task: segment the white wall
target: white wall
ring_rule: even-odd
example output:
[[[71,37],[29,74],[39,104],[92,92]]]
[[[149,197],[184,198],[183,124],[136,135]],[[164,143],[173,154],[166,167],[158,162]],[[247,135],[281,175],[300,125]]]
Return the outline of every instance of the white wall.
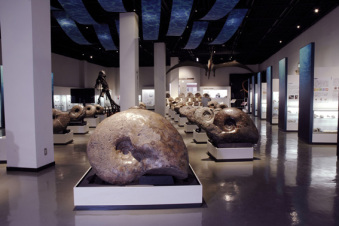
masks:
[[[273,66],[273,78],[279,78],[278,66],[279,68],[279,60],[285,57],[288,57],[288,74],[291,75],[296,74],[295,71],[297,69],[297,65],[299,61],[299,50],[303,47],[312,42],[316,43],[315,44],[315,67],[337,67],[339,64],[339,43],[338,39],[339,35],[339,28],[337,22],[338,17],[339,19],[339,6],[323,18],[296,38],[275,54],[259,65],[261,71],[266,69],[269,66]]]

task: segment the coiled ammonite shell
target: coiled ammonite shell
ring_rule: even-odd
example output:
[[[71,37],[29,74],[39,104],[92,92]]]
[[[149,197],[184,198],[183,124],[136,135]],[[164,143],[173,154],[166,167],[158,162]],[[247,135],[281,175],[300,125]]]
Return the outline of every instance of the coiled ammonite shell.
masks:
[[[87,105],[85,106],[86,116],[84,117],[91,118],[89,117],[94,117],[96,113],[96,107],[93,105]]]
[[[80,121],[84,118],[86,113],[85,108],[81,105],[76,105],[74,106],[73,106],[69,113],[71,121]]]
[[[97,104],[95,105],[94,105],[96,110],[95,114],[97,115],[101,115],[104,114],[104,107],[100,106],[102,105]]]
[[[52,109],[53,113],[53,133],[56,134],[61,134],[65,132],[70,121],[70,117],[68,112],[63,112],[57,109]]]
[[[236,108],[225,108],[216,113],[213,122],[208,124],[208,123],[203,124],[202,128],[206,130],[207,135],[214,145],[219,146],[220,144],[231,143],[257,143],[259,138],[259,134],[257,129],[250,117],[242,111]]]
[[[194,113],[195,122],[197,123],[199,127],[202,126],[202,127],[207,126],[212,123],[213,123],[214,117],[215,116],[213,110],[211,108],[205,107],[200,107],[202,108],[198,108]]]
[[[219,104],[218,103],[217,108],[225,109],[223,108],[228,108],[228,106],[226,104],[222,103],[223,104]]]
[[[199,93],[195,93],[195,98],[197,98],[201,97],[201,94]]]
[[[194,98],[195,97],[193,93],[192,92],[188,92],[187,94],[187,98]]]
[[[218,102],[216,101],[209,101],[208,103],[208,107],[211,108],[216,108],[218,106]]]
[[[121,185],[136,181],[144,174],[170,175],[182,179],[188,177],[188,152],[182,137],[169,121],[159,114],[151,111],[147,111],[140,109],[128,109],[128,110],[114,114],[100,123],[90,137],[87,148],[88,159],[97,176],[108,183]]]

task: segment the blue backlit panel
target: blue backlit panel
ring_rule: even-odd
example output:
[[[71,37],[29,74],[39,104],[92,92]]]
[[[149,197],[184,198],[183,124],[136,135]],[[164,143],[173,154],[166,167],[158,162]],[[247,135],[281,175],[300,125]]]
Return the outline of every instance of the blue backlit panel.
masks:
[[[222,44],[228,41],[234,34],[238,29],[242,22],[248,10],[246,9],[236,9],[232,10],[227,19],[221,31],[215,40],[211,43],[209,44]]]
[[[122,0],[98,0],[99,3],[105,11],[112,12],[126,12],[126,11],[122,2]]]
[[[216,1],[211,9],[201,20],[218,20],[224,17],[236,6],[239,1],[240,0],[216,0]]]
[[[142,19],[143,39],[146,40],[157,40],[158,38],[160,25],[161,5],[161,0],[142,0]]]
[[[83,3],[82,0],[58,0],[61,5],[63,8],[71,18],[80,24],[96,24],[96,22],[91,16],[88,12]]]
[[[84,37],[78,28],[75,22],[63,11],[53,11],[53,16],[54,16],[61,27],[70,39],[71,39],[76,43],[82,45],[88,45],[92,44],[88,42]]]
[[[119,20],[115,20],[116,27],[118,35],[119,33],[120,35],[120,21]]]
[[[193,0],[188,0],[184,1],[178,0],[173,0],[171,15],[168,32],[167,31],[167,36],[181,36],[185,29],[190,15],[193,3]]]
[[[198,22],[194,22],[193,25],[189,40],[188,41],[188,42],[184,48],[185,49],[193,49],[197,48],[200,44],[205,35],[206,31],[208,27],[208,22],[202,21],[196,21]]]
[[[117,50],[117,49],[112,39],[110,32],[109,26],[107,24],[103,24],[101,25],[97,24],[93,26],[95,27],[94,28],[98,38],[101,44],[104,48],[106,50]]]

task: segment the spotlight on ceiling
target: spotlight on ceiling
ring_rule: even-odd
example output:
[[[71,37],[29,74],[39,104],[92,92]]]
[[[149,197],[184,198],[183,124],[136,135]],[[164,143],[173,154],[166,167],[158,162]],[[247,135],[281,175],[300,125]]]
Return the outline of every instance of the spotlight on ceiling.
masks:
[[[319,9],[317,8],[313,10],[315,11],[313,12],[318,13],[319,11]]]
[[[199,62],[199,58],[197,56],[196,61],[197,62]]]
[[[90,56],[90,59],[94,58],[92,57],[94,56]]]
[[[280,40],[279,43],[282,43],[282,40]]]
[[[297,29],[300,29],[300,25],[297,25]]]

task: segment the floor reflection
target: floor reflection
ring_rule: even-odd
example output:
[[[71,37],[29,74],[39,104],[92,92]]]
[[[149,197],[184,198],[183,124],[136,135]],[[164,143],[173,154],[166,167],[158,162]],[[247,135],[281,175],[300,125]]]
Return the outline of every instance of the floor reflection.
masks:
[[[90,166],[87,159],[86,148],[88,138],[93,130],[88,134],[75,136],[72,144],[55,146],[55,166],[38,173],[6,172],[6,164],[0,164],[0,225],[110,225],[209,225],[283,225],[339,225],[339,166],[336,156],[336,145],[309,145],[298,139],[296,132],[284,132],[279,130],[277,125],[269,125],[263,120],[254,119],[261,137],[254,149],[255,160],[248,162],[214,162],[207,155],[206,144],[197,144],[193,142],[193,134],[184,132],[182,127],[178,127],[177,123],[173,123],[185,141],[189,153],[190,163],[203,185],[203,196],[205,203],[201,208],[183,209],[96,211],[75,211],[73,201],[73,188]]]

